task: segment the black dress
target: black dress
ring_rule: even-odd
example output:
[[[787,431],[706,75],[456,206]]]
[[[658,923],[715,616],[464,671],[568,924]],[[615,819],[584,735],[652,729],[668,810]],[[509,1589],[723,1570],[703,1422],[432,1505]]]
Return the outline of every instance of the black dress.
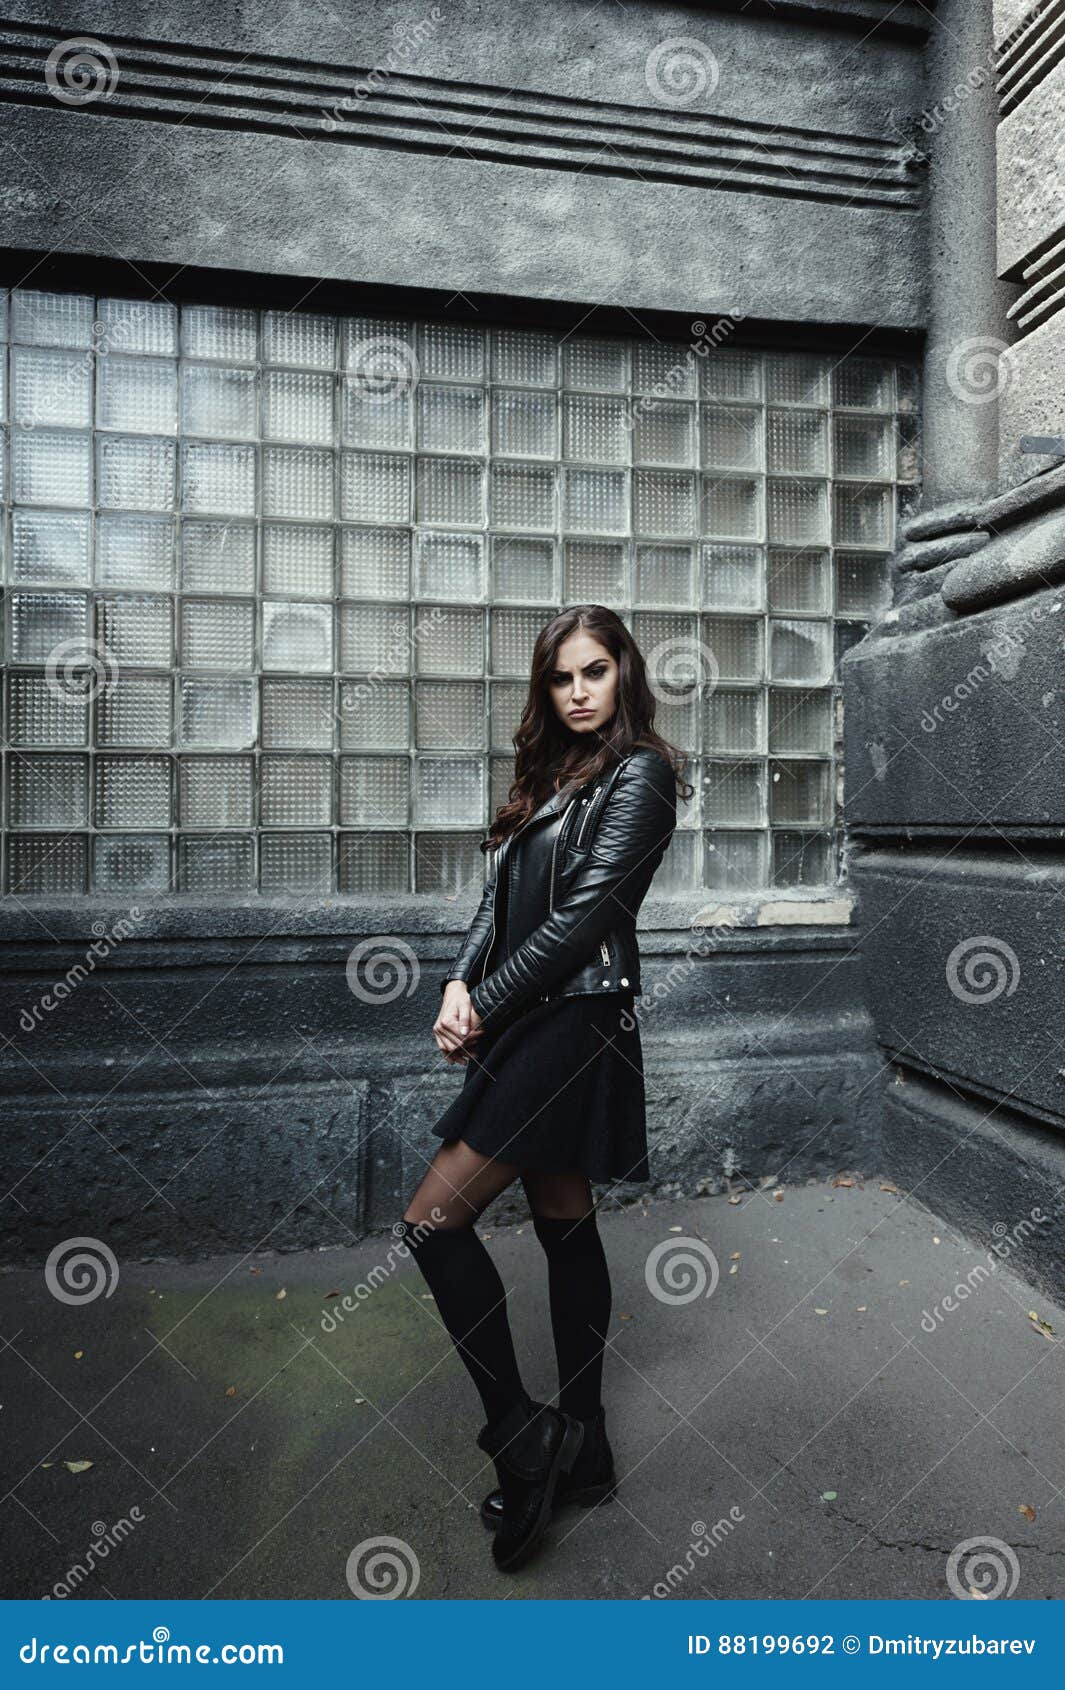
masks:
[[[579,1168],[594,1182],[648,1181],[644,1078],[639,1026],[634,1014],[634,989],[548,998],[487,1028],[473,1044],[462,1088],[432,1130],[445,1141],[460,1138],[480,1153],[522,1167],[562,1172]],[[484,971],[490,974],[526,935],[512,927],[507,891],[508,877],[504,872],[502,933],[493,943]],[[513,850],[520,853],[524,840],[518,837]]]
[[[525,1168],[555,1171],[581,1170],[594,1182],[648,1181],[644,1078],[639,1028],[633,1012],[634,994],[632,989],[541,1001],[494,1033],[488,1028],[473,1045],[462,1088],[432,1130],[444,1140],[462,1139],[481,1154]]]

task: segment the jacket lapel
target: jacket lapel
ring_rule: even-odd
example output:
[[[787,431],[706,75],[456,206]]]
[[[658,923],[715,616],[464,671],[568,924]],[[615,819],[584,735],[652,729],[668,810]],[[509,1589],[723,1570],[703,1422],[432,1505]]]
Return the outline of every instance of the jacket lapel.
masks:
[[[557,813],[570,800],[563,798],[562,792],[557,792],[550,795],[526,820],[518,829],[506,836],[501,845],[497,859],[497,867],[505,858],[513,841],[524,833],[533,825]]]
[[[528,826],[558,811],[563,805],[564,800],[561,792],[555,792],[547,799],[533,812],[524,825]]]
[[[521,827],[507,836],[501,845],[496,865],[502,862],[512,841],[533,825],[555,814],[567,805],[581,788],[577,787],[569,798],[565,798],[561,791],[551,794],[526,820]],[[607,778],[612,785],[625,763],[630,760],[626,756],[617,766]]]

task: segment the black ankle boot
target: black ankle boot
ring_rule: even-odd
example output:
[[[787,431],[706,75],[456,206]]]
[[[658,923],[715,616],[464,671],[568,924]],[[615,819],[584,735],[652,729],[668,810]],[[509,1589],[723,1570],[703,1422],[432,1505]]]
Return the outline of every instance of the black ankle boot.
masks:
[[[553,1505],[557,1508],[569,1503],[587,1507],[608,1500],[613,1496],[617,1483],[613,1454],[605,1430],[605,1411],[602,1404],[593,1420],[577,1422],[584,1427],[584,1438],[571,1471],[560,1474],[555,1492]],[[480,1511],[482,1520],[489,1529],[497,1530],[503,1518],[504,1507],[502,1489],[496,1489],[484,1497]]]
[[[491,1548],[498,1569],[512,1572],[525,1562],[550,1522],[559,1477],[570,1472],[584,1439],[582,1422],[547,1405],[533,1401],[527,1396],[498,1421],[483,1426],[476,1443],[493,1458],[499,1484],[500,1506],[496,1534]]]

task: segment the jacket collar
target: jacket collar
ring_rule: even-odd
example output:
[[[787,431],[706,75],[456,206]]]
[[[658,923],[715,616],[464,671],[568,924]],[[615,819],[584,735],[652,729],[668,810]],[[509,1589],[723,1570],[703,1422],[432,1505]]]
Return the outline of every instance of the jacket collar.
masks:
[[[581,790],[580,786],[570,789],[569,798],[561,790],[550,795],[526,820],[519,831],[523,831],[534,823],[553,815],[568,804],[575,793]],[[630,758],[626,757],[620,761],[616,768],[608,773],[603,779],[610,780]],[[507,839],[515,837],[512,833]]]
[[[569,800],[564,798],[563,791],[555,792],[539,806],[527,819],[525,826],[557,812]],[[573,789],[569,796],[573,796],[573,791],[580,789]]]

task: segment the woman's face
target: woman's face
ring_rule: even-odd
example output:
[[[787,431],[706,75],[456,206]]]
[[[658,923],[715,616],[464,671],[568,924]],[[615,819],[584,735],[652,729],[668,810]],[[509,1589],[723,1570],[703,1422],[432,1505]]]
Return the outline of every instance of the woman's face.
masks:
[[[614,714],[617,699],[618,665],[606,647],[584,630],[576,630],[559,647],[555,667],[549,677],[551,695],[557,714],[572,732],[583,735],[601,732]]]

